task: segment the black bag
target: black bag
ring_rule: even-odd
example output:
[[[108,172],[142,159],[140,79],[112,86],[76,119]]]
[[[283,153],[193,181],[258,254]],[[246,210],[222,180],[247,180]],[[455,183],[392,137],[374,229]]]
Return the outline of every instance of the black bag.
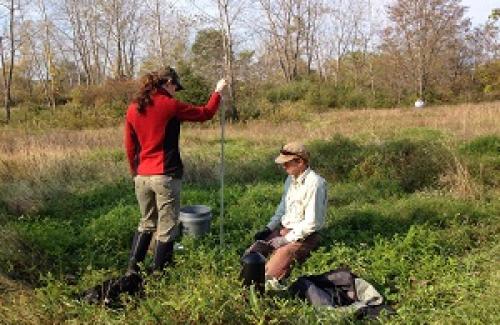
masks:
[[[293,295],[307,301],[314,306],[329,306],[333,307],[340,306],[347,306],[359,300],[356,295],[355,280],[358,277],[347,268],[343,267],[335,270],[318,275],[312,275],[299,277],[289,288],[289,292]],[[376,318],[383,312],[392,315],[396,313],[393,308],[385,304],[362,307],[355,312],[356,319],[372,319]]]
[[[289,292],[293,295],[306,300],[315,305],[346,306],[352,304],[357,300],[354,280],[358,277],[346,268],[339,268],[319,275],[312,275],[299,277],[289,288]]]
[[[126,293],[130,295],[135,295],[142,292],[143,288],[142,277],[136,273],[131,274],[122,276],[106,280],[102,283],[92,288],[87,290],[82,293],[80,299],[90,304],[100,304],[111,307],[119,307],[119,294]]]

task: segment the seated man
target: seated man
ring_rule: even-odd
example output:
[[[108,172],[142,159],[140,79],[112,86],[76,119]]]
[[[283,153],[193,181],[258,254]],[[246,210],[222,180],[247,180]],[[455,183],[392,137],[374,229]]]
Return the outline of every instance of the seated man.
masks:
[[[327,194],[326,181],[309,168],[310,154],[301,143],[294,142],[285,145],[280,151],[280,155],[275,159],[276,163],[282,165],[288,176],[285,183],[284,193],[274,215],[264,230],[258,232],[254,237],[256,241],[247,251],[247,253],[256,251],[266,256],[272,255],[265,265],[266,280],[276,279],[280,280],[289,276],[293,262],[302,263],[309,256],[310,252],[318,246],[320,238],[318,232],[324,225],[327,205]]]

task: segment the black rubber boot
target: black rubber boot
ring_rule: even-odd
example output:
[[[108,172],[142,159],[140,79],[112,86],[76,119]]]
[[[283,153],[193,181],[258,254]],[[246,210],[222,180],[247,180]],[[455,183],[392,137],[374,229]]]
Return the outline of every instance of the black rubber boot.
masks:
[[[138,263],[140,263],[144,261],[152,236],[152,232],[135,232],[132,247],[130,253],[127,274],[136,273],[139,271]]]
[[[157,241],[156,246],[154,257],[154,262],[153,271],[160,271],[167,265],[173,265],[173,251],[174,243],[173,241],[169,242],[165,242]]]

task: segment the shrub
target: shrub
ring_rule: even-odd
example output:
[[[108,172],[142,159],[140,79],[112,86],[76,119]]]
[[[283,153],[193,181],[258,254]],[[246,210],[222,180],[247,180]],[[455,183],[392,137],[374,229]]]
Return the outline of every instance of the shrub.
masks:
[[[278,103],[284,101],[290,101],[292,102],[304,99],[310,87],[310,81],[295,81],[274,87],[268,90],[266,96],[267,100],[272,103]]]
[[[28,129],[43,129],[52,128],[76,130],[80,130],[86,128],[97,128],[113,126],[122,121],[127,105],[119,102],[106,103],[95,108],[90,102],[83,102],[83,104],[78,104],[75,102],[70,102],[63,105],[57,106],[55,110],[45,106],[39,106],[27,105],[15,110],[12,118],[11,125]]]
[[[495,187],[500,186],[500,157],[481,157],[481,158],[469,160],[467,163],[467,167],[470,171],[473,177],[483,184],[488,186]]]
[[[306,102],[311,105],[323,107],[332,108],[339,107],[338,90],[333,84],[329,83],[322,84],[318,83],[311,86],[305,98]]]
[[[473,155],[485,155],[500,156],[500,137],[496,135],[487,135],[485,136],[480,136],[461,146],[460,149],[461,152]]]
[[[73,103],[79,105],[86,107],[94,107],[94,108],[105,105],[112,107],[126,107],[136,94],[138,90],[138,85],[136,80],[120,80],[108,79],[102,85],[78,86],[73,89],[70,95]]]
[[[440,175],[452,165],[453,159],[449,150],[441,144],[436,142],[421,140],[414,141],[407,139],[400,139],[386,142],[380,146],[375,146],[367,149],[367,151],[359,165],[354,169],[352,175],[354,179],[360,179],[373,177],[380,178],[387,178],[397,181],[405,192],[412,192],[423,189],[426,187],[436,185]]]
[[[477,77],[480,81],[483,88],[483,94],[484,98],[491,100],[499,99],[500,95],[500,79],[499,75],[500,69],[500,60],[497,59],[490,62],[482,65],[477,69],[476,73]]]
[[[257,107],[258,113],[254,111],[254,114],[258,114],[258,116],[272,122],[278,123],[294,121],[307,121],[310,117],[311,112],[312,108],[303,101],[294,102],[292,101],[285,101],[274,104],[275,103],[270,103],[265,100],[257,100],[253,102]]]
[[[404,190],[410,192],[423,189],[425,187],[435,185],[440,175],[449,167],[452,162],[452,158],[450,152],[443,146],[437,143],[429,142],[412,142],[409,140],[402,140],[387,144],[382,148],[383,160],[392,170],[387,177],[399,180]]]
[[[368,102],[366,94],[362,90],[356,89],[347,89],[343,95],[343,97],[339,100],[342,107],[351,108],[359,108],[366,107]]]
[[[396,100],[388,95],[387,95],[382,92],[378,91],[374,95],[372,94],[369,98],[367,104],[368,107],[379,108],[386,108],[395,107],[397,104]]]
[[[462,145],[460,148],[460,153],[465,154],[466,166],[475,179],[477,179],[482,184],[495,187],[500,185],[500,137],[493,135],[487,135],[475,139]]]
[[[243,122],[248,120],[255,119],[268,116],[273,113],[276,105],[271,103],[264,98],[260,97],[255,98],[242,98],[239,102],[237,107],[239,115],[239,119]]]
[[[353,141],[340,135],[336,135],[329,141],[317,141],[310,144],[309,149],[312,154],[312,166],[319,171],[319,173],[329,180],[335,181],[347,179],[351,170],[360,162],[362,151],[362,147]]]
[[[85,107],[94,107],[96,100],[98,92],[98,86],[92,85],[80,85],[72,89],[70,93],[71,100],[73,104]]]
[[[286,123],[292,121],[306,121],[310,118],[311,108],[303,102],[290,102],[286,101],[278,104],[276,108],[271,115],[268,116],[267,119],[273,122],[282,123],[282,122]]]
[[[316,84],[311,84],[307,93],[305,99],[309,104],[322,107],[333,108],[357,108],[366,107],[370,102],[370,92],[355,88],[350,87],[346,85],[336,85],[330,82],[323,83],[317,82]]]

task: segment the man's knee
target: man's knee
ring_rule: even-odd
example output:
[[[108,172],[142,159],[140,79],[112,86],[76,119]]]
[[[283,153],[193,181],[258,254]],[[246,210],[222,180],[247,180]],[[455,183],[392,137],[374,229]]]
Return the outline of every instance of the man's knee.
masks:
[[[283,251],[278,254],[273,254],[270,258],[266,264],[265,268],[267,277],[270,278],[282,279],[288,276],[293,265],[295,261],[291,255],[287,252]]]
[[[303,243],[299,242],[292,242],[281,247],[275,250],[272,255],[268,262],[272,265],[276,265],[280,264],[284,266],[291,267],[295,263],[302,263],[310,256],[310,252],[317,247],[311,247],[303,245]]]
[[[295,256],[297,251],[297,247],[296,243],[292,242],[292,243],[285,244],[284,246],[280,247],[274,251],[273,256],[276,256],[281,259],[293,259]]]

